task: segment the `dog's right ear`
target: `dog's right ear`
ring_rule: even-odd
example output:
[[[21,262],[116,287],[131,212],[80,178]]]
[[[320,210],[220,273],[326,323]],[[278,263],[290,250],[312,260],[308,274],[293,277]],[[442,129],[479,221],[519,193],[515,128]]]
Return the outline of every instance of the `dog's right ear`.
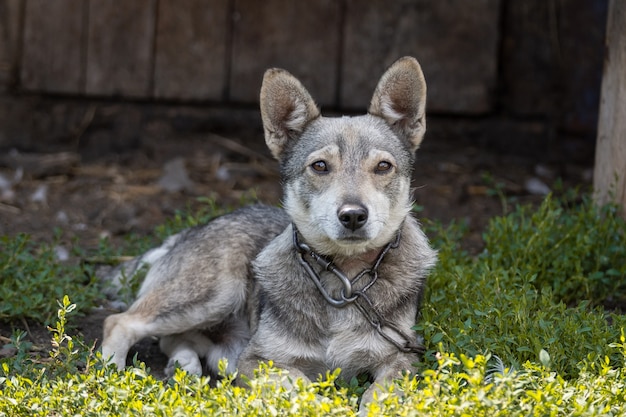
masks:
[[[383,118],[400,137],[406,140],[413,152],[417,150],[423,138],[426,128],[425,108],[426,104],[426,83],[420,66],[417,60],[411,57],[404,57],[397,60],[382,76],[376,88],[368,110],[370,114]]]
[[[270,69],[265,72],[260,94],[260,106],[266,143],[272,154],[279,161],[289,141],[294,140],[301,134],[307,124],[319,116],[320,112],[311,96],[301,83],[287,71],[280,69]]]

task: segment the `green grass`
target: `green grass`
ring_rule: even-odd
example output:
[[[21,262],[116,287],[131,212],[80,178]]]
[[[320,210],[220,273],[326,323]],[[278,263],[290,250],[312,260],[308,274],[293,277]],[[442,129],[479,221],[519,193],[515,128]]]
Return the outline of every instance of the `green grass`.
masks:
[[[426,223],[426,228],[439,252],[439,263],[429,278],[417,329],[424,335],[428,352],[417,368],[417,377],[402,377],[371,405],[371,415],[428,416],[595,416],[626,415],[626,320],[620,312],[611,313],[607,306],[626,305],[626,225],[613,206],[598,209],[586,198],[547,198],[539,208],[515,207],[509,215],[493,218],[483,235],[485,248],[479,256],[469,256],[461,246],[463,228],[453,224],[445,227]],[[53,348],[47,356],[33,357],[19,332],[12,337],[18,354],[0,360],[0,416],[31,415],[135,415],[139,416],[204,415],[288,416],[295,415],[355,415],[363,381],[336,382],[337,372],[312,384],[297,383],[289,390],[280,383],[288,377],[269,365],[261,367],[251,389],[238,388],[228,376],[212,387],[207,377],[199,378],[179,372],[169,381],[156,380],[141,362],[121,373],[103,365],[93,347],[67,335],[66,324],[74,312],[74,303],[88,309],[92,300],[84,290],[84,270],[65,270],[51,258],[39,259],[48,249],[16,237],[2,240],[12,251],[2,257],[3,279],[10,279],[6,271],[19,273],[22,280],[36,279],[46,304],[39,307],[38,317],[56,316],[56,325],[50,328]],[[155,233],[160,237],[210,217],[217,212],[208,206],[207,213],[190,216],[181,214]],[[45,288],[53,282],[42,279],[41,269],[53,275],[64,273],[69,283],[64,289],[72,301]],[[16,319],[29,314],[23,308],[14,314],[8,308],[3,319]],[[128,242],[137,248],[147,243]]]
[[[7,322],[23,322],[30,320],[45,324],[49,323],[56,310],[58,300],[62,299],[65,294],[71,293],[73,298],[84,312],[88,310],[99,296],[93,277],[93,270],[87,265],[82,265],[58,262],[55,248],[59,240],[58,234],[53,244],[38,244],[32,241],[28,235],[21,234],[13,237],[4,236],[0,237],[0,320]]]
[[[65,294],[70,294],[77,306],[80,314],[87,312],[103,299],[100,284],[95,278],[95,269],[98,263],[115,264],[120,255],[136,255],[144,252],[168,236],[188,227],[203,223],[229,210],[219,206],[211,200],[205,199],[202,207],[194,213],[180,211],[164,224],[157,227],[151,236],[128,235],[120,247],[113,247],[108,240],[102,240],[96,251],[85,252],[78,242],[72,242],[71,253],[75,259],[81,259],[85,262],[58,262],[56,248],[60,244],[62,236],[60,231],[56,231],[52,243],[35,243],[26,233],[15,236],[0,236],[0,321],[18,324],[33,322],[48,325],[56,312],[57,301],[62,299]],[[129,291],[139,288],[137,282],[131,279],[128,283]]]

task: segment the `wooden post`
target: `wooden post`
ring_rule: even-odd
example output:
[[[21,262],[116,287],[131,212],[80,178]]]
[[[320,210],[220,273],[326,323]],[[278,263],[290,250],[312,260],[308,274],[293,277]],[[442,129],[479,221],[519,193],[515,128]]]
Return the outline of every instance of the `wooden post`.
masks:
[[[622,0],[610,0],[609,6],[606,37],[606,50],[604,71],[601,92],[601,98],[594,175],[595,200],[599,204],[604,204],[612,200],[622,206],[621,214],[626,218],[626,29],[626,2]]]

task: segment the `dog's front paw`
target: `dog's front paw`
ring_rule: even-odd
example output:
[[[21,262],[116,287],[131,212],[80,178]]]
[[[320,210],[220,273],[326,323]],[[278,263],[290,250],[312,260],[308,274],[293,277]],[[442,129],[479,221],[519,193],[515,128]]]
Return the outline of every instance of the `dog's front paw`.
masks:
[[[165,375],[169,377],[173,376],[177,367],[181,368],[190,374],[198,375],[202,375],[202,365],[198,356],[195,352],[191,351],[182,351],[184,352],[179,352],[174,356],[170,358],[167,365],[164,370]]]
[[[374,400],[374,396],[373,396],[375,388],[375,384],[371,384],[361,397],[358,413],[358,417],[364,417],[368,416],[370,403]]]

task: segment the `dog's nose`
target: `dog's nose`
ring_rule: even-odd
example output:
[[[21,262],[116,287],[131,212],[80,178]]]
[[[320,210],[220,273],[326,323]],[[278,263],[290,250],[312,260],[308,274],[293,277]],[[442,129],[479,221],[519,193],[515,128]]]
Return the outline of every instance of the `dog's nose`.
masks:
[[[368,213],[367,209],[363,206],[358,204],[346,204],[339,208],[337,213],[339,220],[343,226],[353,231],[358,229],[365,225],[368,219]]]

